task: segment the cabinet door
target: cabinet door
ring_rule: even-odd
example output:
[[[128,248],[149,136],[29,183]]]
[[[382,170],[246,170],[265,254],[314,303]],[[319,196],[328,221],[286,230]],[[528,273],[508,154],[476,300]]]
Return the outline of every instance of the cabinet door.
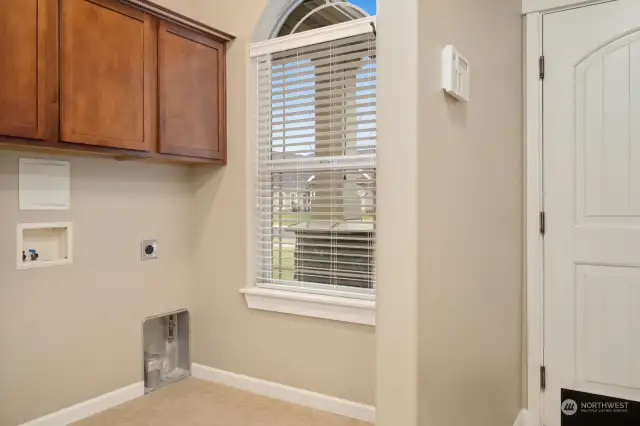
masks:
[[[39,139],[55,139],[57,135],[58,76],[57,69],[58,0],[0,0],[0,135]]]
[[[161,21],[159,28],[159,129],[160,152],[164,153],[215,159],[224,161],[226,156],[225,91],[225,45],[201,33],[170,23]]]
[[[62,0],[62,101],[61,136],[63,141],[136,150],[154,150],[156,142],[157,110],[156,84],[157,22],[151,15],[112,0]]]

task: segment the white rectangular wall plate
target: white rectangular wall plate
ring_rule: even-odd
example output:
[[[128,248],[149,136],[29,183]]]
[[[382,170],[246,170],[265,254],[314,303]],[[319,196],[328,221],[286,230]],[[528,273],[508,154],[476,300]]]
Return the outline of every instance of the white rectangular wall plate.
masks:
[[[17,264],[17,269],[28,269],[64,265],[72,263],[72,223],[68,222],[59,222],[55,223],[22,223],[17,225],[17,242],[16,246]],[[37,253],[37,257],[32,259],[29,249]]]
[[[448,45],[443,49],[442,56],[442,84],[443,88],[447,94],[463,102],[468,102],[470,99],[470,68],[468,60],[461,55],[454,46]]]
[[[67,161],[60,161],[44,159],[19,158],[19,202],[21,210],[68,210],[70,207],[70,163]]]

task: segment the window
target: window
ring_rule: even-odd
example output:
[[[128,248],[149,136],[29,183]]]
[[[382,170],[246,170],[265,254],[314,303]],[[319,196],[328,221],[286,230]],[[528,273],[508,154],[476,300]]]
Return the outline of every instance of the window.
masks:
[[[371,325],[375,325],[376,179],[376,39],[375,16],[375,0],[291,0],[292,7],[277,22],[272,33],[274,38],[251,45],[251,55],[255,68],[255,103],[250,104],[255,147],[252,151],[254,163],[255,201],[252,206],[252,253],[249,257],[251,284],[241,290],[250,308]]]
[[[353,0],[349,1],[341,0],[304,0],[288,14],[277,32],[278,37],[285,36],[350,21],[368,16],[374,16],[376,13],[376,0]]]
[[[280,38],[270,45],[268,51],[257,56],[257,158],[255,254],[256,286],[265,288],[365,299],[375,298],[376,177],[376,52],[375,37],[369,19],[354,31],[325,33],[325,40],[309,43],[294,36]]]

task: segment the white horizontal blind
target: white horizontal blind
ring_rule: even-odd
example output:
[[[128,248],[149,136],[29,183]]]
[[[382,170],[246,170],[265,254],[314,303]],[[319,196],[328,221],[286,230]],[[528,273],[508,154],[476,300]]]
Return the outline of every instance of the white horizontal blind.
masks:
[[[264,287],[357,297],[372,298],[375,293],[376,180],[376,56],[375,35],[367,33],[258,56],[257,196],[256,225],[256,284]]]

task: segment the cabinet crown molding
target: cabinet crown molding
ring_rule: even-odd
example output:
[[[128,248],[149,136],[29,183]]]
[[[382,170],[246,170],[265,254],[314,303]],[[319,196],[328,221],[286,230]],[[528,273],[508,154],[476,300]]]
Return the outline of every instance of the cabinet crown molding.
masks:
[[[171,21],[214,37],[223,42],[227,42],[235,39],[236,37],[223,31],[221,31],[178,13],[170,10],[151,1],[147,0],[118,0],[122,3],[135,7],[160,18]]]

